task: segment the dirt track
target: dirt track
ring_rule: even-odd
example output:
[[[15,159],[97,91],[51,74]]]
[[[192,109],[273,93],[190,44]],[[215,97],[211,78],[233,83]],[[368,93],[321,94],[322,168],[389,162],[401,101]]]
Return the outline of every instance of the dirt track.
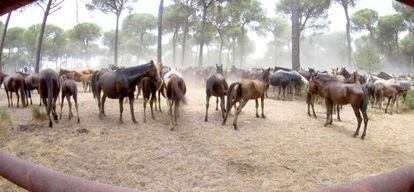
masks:
[[[47,127],[48,121],[39,122],[32,120],[30,109],[10,108],[13,126],[7,130],[8,140],[0,140],[0,151],[5,151],[22,158],[53,169],[60,172],[93,180],[137,189],[141,191],[301,191],[360,179],[378,173],[391,170],[408,163],[413,163],[414,155],[414,115],[413,111],[404,111],[400,114],[386,115],[377,110],[368,112],[370,119],[366,140],[351,137],[356,127],[356,120],[349,105],[341,113],[343,122],[334,121],[333,126],[323,128],[325,108],[317,106],[318,120],[307,116],[305,103],[301,101],[283,101],[272,99],[265,100],[265,109],[266,119],[255,118],[254,102],[249,102],[239,118],[239,131],[234,131],[231,126],[232,116],[226,126],[221,126],[221,114],[215,111],[215,100],[211,100],[209,123],[204,122],[205,105],[204,90],[198,86],[189,87],[187,96],[188,104],[181,109],[181,117],[176,131],[169,131],[165,100],[163,102],[164,113],[155,112],[156,120],[147,117],[147,123],[142,122],[142,100],[136,101],[135,106],[138,125],[133,124],[130,118],[129,108],[126,103],[124,109],[124,124],[118,123],[118,100],[107,100],[106,109],[107,116],[99,121],[97,106],[90,93],[81,93],[80,98],[81,125],[67,119],[68,110],[65,105],[63,119],[51,129]],[[0,178],[0,191],[19,191],[18,187]],[[0,90],[0,107],[7,106],[4,90]],[[20,129],[18,125],[29,125],[27,130]],[[38,97],[35,93],[34,102],[38,104]]]

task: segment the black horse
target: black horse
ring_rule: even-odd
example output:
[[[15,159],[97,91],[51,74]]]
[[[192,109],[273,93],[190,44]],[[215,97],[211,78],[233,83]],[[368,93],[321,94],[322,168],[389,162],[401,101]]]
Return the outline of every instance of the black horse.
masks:
[[[213,74],[208,77],[206,81],[206,109],[205,120],[207,123],[208,119],[208,112],[210,97],[215,95],[216,99],[216,111],[218,111],[218,106],[219,96],[220,98],[220,103],[222,114],[222,118],[224,118],[225,112],[225,97],[228,86],[228,85],[225,78],[223,74],[223,66],[221,65],[217,65],[216,63],[216,74]]]

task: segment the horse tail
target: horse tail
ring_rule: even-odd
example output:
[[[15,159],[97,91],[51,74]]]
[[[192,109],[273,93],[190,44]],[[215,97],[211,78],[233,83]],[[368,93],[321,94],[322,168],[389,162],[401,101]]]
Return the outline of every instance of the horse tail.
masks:
[[[241,83],[239,82],[235,82],[231,84],[227,90],[227,99],[226,110],[229,112],[231,110],[233,98],[233,92],[236,86],[237,86],[236,91],[236,97],[235,99],[241,95]]]
[[[182,101],[185,105],[186,103],[186,101],[185,96],[183,92],[179,86],[177,81],[173,80],[169,82],[171,83],[170,84],[172,89],[172,100],[178,102],[178,101]]]
[[[53,84],[52,77],[51,75],[47,75],[46,78],[47,95],[48,99],[47,100],[47,114],[49,115],[51,110],[52,110],[53,91]]]
[[[97,77],[99,72],[98,70],[96,71],[94,71],[92,75],[91,82],[91,86],[92,90],[93,98],[96,98],[96,85],[98,77]]]
[[[361,106],[361,110],[364,114],[365,113],[367,112],[367,108],[369,103],[369,96],[368,91],[366,87],[362,86],[362,87],[364,94],[363,98],[363,102]]]

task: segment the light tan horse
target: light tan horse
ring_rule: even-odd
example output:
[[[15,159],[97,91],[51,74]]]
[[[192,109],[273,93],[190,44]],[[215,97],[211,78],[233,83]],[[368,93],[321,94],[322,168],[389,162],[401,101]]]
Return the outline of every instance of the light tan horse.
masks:
[[[258,109],[259,105],[258,99],[260,98],[261,102],[261,117],[265,119],[264,110],[264,103],[265,93],[266,87],[269,83],[270,68],[266,69],[266,70],[262,69],[262,73],[259,75],[259,79],[255,80],[244,79],[240,82],[232,83],[229,87],[227,91],[227,101],[226,114],[224,117],[222,124],[225,124],[230,111],[233,106],[238,102],[239,102],[233,123],[233,126],[236,131],[238,129],[237,124],[237,120],[238,116],[243,108],[249,100],[255,100],[256,104],[256,117],[260,117],[258,113]]]
[[[169,106],[170,122],[171,130],[174,130],[176,125],[177,125],[177,119],[179,115],[179,109],[180,103],[185,103],[186,84],[185,83],[182,74],[173,69],[172,68],[163,78],[164,84],[165,86],[163,90],[164,94],[167,97],[167,101]]]

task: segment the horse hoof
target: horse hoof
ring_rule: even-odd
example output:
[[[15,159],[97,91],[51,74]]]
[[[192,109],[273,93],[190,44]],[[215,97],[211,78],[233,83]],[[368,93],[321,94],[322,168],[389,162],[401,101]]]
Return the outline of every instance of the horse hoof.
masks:
[[[361,138],[361,140],[364,140],[365,136],[366,135],[362,135]]]
[[[266,116],[262,114],[261,118],[262,116],[262,118],[266,118]]]
[[[329,124],[330,123],[325,123],[324,125],[326,128]]]
[[[256,118],[259,118],[260,117],[257,113],[256,116]]]
[[[206,118],[203,120],[206,122],[208,122],[208,119]]]
[[[238,128],[235,124],[234,126],[234,130],[236,130],[237,132]]]
[[[78,117],[77,123],[80,123],[80,119]]]
[[[343,121],[339,118],[337,120],[339,121]]]
[[[170,131],[174,131],[175,130],[175,126],[173,125],[170,126]]]

